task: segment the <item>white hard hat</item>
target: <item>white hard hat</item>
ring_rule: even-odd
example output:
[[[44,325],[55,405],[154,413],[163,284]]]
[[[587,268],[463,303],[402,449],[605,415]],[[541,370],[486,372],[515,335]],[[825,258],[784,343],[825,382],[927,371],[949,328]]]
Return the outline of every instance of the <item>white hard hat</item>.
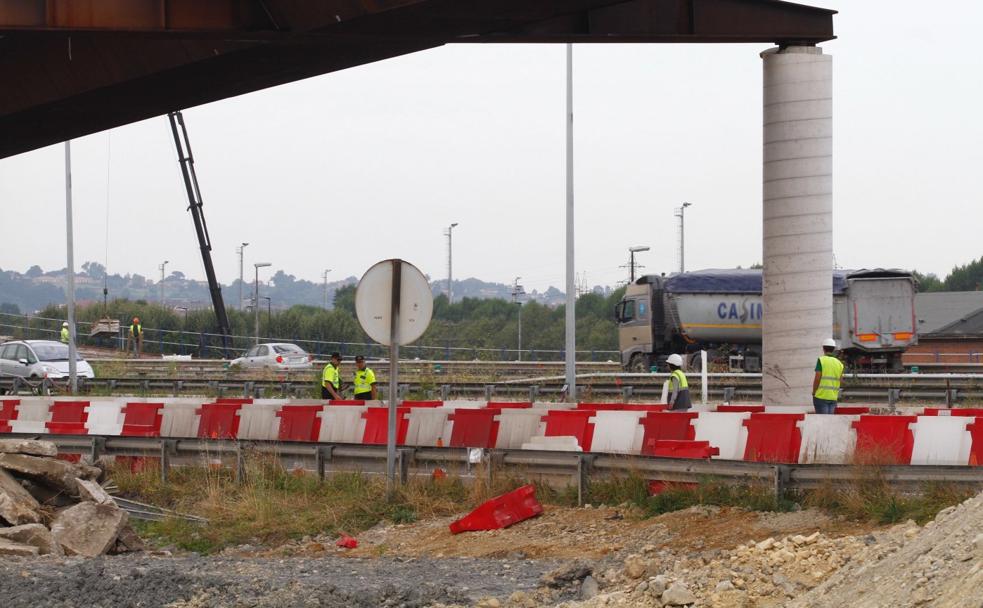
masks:
[[[66,321],[64,322],[63,323],[63,327],[68,327],[69,325],[70,324]]]
[[[682,357],[678,354],[671,354],[667,359],[667,363],[679,367],[683,367],[683,361]]]
[[[835,348],[837,347],[837,343],[835,339],[829,338],[825,340],[824,339],[822,346],[825,347],[830,347]]]

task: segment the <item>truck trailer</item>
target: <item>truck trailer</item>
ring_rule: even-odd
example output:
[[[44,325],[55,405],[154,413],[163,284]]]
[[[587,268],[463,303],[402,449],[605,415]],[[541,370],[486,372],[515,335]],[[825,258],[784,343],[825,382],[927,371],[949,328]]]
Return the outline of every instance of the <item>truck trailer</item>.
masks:
[[[662,363],[670,353],[688,355],[707,349],[709,358],[719,368],[725,366],[732,371],[760,372],[761,368],[762,321],[765,313],[762,298],[762,271],[758,269],[710,269],[669,275],[647,275],[628,285],[624,297],[616,306],[615,314],[619,325],[619,345],[622,365],[628,371],[645,372]],[[833,274],[833,324],[830,335],[838,341],[844,362],[854,370],[902,371],[901,356],[906,347],[918,343],[914,302],[918,282],[909,271],[876,269],[851,271],[835,270]]]

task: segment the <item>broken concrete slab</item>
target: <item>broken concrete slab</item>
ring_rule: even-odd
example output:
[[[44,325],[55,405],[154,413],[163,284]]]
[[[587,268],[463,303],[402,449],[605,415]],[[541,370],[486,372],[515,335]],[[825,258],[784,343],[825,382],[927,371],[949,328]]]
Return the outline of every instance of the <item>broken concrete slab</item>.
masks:
[[[23,488],[17,480],[5,470],[0,467],[0,518],[10,524],[16,525],[40,522],[40,504],[27,490]]]
[[[93,502],[97,504],[108,504],[116,506],[115,500],[96,482],[83,479],[77,477],[78,494],[81,499],[86,501]]]
[[[42,480],[72,494],[76,494],[77,486],[75,480],[79,475],[75,466],[71,463],[51,458],[46,458],[20,454],[0,453],[0,467],[19,474]]]
[[[51,526],[51,533],[67,554],[93,557],[105,554],[114,546],[121,530],[126,525],[128,518],[125,512],[113,505],[101,505],[90,502],[83,502],[58,512]]]
[[[117,554],[129,552],[144,551],[146,547],[141,538],[136,533],[128,523],[120,532],[115,547],[112,552]]]
[[[0,453],[10,453],[53,457],[57,455],[58,451],[57,447],[53,442],[18,438],[16,439],[0,439]]]
[[[24,544],[4,539],[0,539],[0,556],[17,556],[28,557],[40,555],[38,547]]]
[[[0,540],[5,540],[33,546],[38,548],[41,555],[53,554],[59,556],[64,555],[61,547],[56,541],[51,533],[44,525],[37,523],[33,523],[6,528],[0,528]]]

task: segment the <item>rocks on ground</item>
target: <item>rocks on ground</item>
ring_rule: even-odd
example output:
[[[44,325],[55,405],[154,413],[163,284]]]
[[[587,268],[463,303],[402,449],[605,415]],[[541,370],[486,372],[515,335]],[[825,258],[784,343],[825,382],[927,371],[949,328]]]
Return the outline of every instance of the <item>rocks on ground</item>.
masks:
[[[126,512],[120,509],[97,481],[104,473],[103,469],[82,463],[73,463],[57,459],[57,447],[51,442],[20,439],[1,439],[0,444],[0,555],[28,556],[65,554],[92,557],[108,553],[142,549],[142,544],[129,526]]]

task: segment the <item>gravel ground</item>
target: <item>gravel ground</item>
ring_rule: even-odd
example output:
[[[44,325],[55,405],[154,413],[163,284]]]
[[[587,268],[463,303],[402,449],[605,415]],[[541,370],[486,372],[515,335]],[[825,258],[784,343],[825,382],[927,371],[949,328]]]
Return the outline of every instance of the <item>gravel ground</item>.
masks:
[[[431,559],[378,558],[363,559],[337,557],[272,559],[207,557],[159,557],[126,555],[91,559],[69,558],[0,559],[0,605],[4,608],[117,608],[140,607],[198,608],[241,607],[274,608],[312,607],[331,608],[419,607],[437,604],[470,606],[487,597],[506,598],[517,590],[530,591],[537,587],[540,576],[558,565],[551,560]]]

